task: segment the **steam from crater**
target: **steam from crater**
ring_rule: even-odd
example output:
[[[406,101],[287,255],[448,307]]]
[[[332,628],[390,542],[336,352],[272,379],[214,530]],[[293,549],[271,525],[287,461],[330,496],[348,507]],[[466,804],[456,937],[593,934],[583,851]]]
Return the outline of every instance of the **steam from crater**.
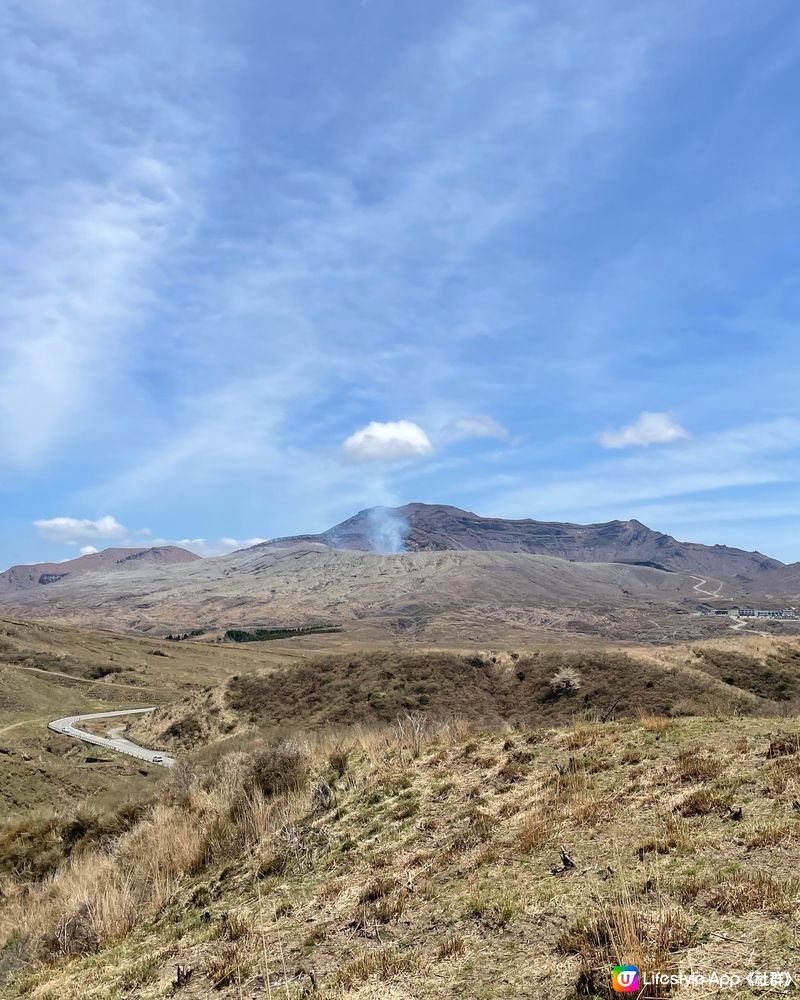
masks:
[[[385,554],[394,554],[406,552],[405,540],[410,530],[410,525],[407,519],[397,511],[387,507],[376,507],[368,511],[367,522],[367,534],[373,551]]]

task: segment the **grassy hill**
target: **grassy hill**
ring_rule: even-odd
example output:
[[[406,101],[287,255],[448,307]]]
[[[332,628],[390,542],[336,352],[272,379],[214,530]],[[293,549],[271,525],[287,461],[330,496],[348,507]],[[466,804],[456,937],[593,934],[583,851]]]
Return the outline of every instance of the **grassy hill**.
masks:
[[[52,856],[52,832],[30,831],[27,865],[0,882],[1,996],[68,1000],[181,997],[389,998],[613,996],[609,973],[616,963],[638,964],[642,973],[793,968],[800,853],[800,731],[796,720],[644,718],[552,728],[475,729],[463,721],[438,726],[413,723],[351,735],[347,742],[314,741],[255,746],[204,766],[180,765],[138,817],[60,829],[63,860]],[[735,992],[707,990],[704,996],[757,996],[742,986]],[[36,866],[38,841],[50,860]],[[669,996],[667,987],[647,994]]]
[[[87,762],[87,751],[72,739],[48,732],[47,722],[62,715],[163,704],[220,681],[232,674],[288,661],[294,653],[275,644],[253,650],[199,643],[177,643],[45,623],[0,618],[0,815],[9,816],[37,806],[42,808],[92,797],[101,804],[144,792],[157,777],[159,769],[143,769],[135,761],[112,754],[101,762]]]
[[[546,648],[530,652],[488,651],[479,652],[391,650],[353,650],[339,654],[311,655],[306,659],[234,675],[218,686],[197,691],[136,722],[135,731],[147,745],[165,745],[179,753],[232,735],[257,732],[268,738],[308,731],[329,732],[359,725],[370,727],[390,723],[407,713],[422,713],[442,721],[457,716],[482,725],[556,725],[576,720],[613,719],[649,713],[676,717],[701,714],[782,716],[800,711],[800,643],[796,639],[747,638],[653,649],[643,648]]]
[[[610,969],[618,963],[638,964],[643,971],[791,969],[800,907],[800,708],[798,640],[754,636],[666,647],[453,651],[349,648],[335,652],[295,646],[174,643],[5,620],[0,665],[6,680],[0,764],[4,795],[20,804],[0,826],[0,996],[60,1000],[152,1000],[158,997],[330,997],[336,1000],[611,996]],[[158,782],[120,759],[89,765],[80,746],[30,720],[85,706],[141,703],[145,695],[159,710],[135,731],[144,741],[174,748],[181,762]]]

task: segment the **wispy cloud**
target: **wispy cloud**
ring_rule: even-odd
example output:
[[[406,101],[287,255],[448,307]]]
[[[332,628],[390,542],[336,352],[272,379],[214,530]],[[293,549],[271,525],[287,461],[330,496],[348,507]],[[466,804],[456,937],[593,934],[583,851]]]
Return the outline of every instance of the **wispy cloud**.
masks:
[[[536,486],[523,486],[497,494],[495,498],[497,509],[512,516],[534,516],[557,519],[569,516],[578,519],[626,517],[641,502],[708,493],[714,491],[800,481],[800,421],[783,418],[774,421],[748,425],[729,431],[698,436],[680,448],[664,452],[646,451],[587,464],[568,475],[553,471],[541,476]]]
[[[523,3],[504,7],[476,1],[449,11],[433,32],[424,33],[374,82],[365,100],[362,131],[336,144],[328,158],[289,176],[265,148],[264,167],[279,176],[260,215],[270,234],[243,232],[195,290],[202,309],[192,326],[186,392],[174,402],[165,441],[137,444],[128,467],[98,493],[116,502],[129,488],[139,500],[162,493],[165,485],[205,476],[221,489],[245,467],[252,477],[276,467],[297,479],[299,466],[311,474],[326,453],[372,410],[417,412],[434,399],[450,400],[450,410],[470,414],[463,399],[484,375],[464,354],[466,345],[520,320],[522,267],[504,247],[519,225],[546,212],[549,194],[567,185],[584,146],[606,130],[616,133],[644,66],[645,53],[658,35],[648,20],[626,16],[598,42],[596,26],[579,11],[570,11],[564,23],[550,21]],[[455,429],[463,438],[502,437],[500,421],[466,416]],[[291,372],[292,393],[264,393],[265,372]],[[349,490],[347,471],[333,474]],[[341,454],[351,460],[356,450],[348,446]],[[241,374],[242,356],[251,375]],[[340,414],[338,425],[326,408]]]
[[[719,0],[704,0],[687,11],[666,3],[597,5],[472,1],[410,6],[397,32],[376,8],[347,7],[332,16],[290,18],[278,7],[235,0],[224,12],[210,4],[135,0],[110,16],[97,0],[70,5],[12,0],[0,12],[6,153],[0,162],[0,295],[0,444],[5,536],[12,537],[44,494],[54,510],[117,512],[124,522],[175,525],[199,544],[324,527],[356,507],[416,499],[466,500],[485,511],[582,515],[706,491],[788,480],[796,473],[794,452],[780,450],[781,416],[796,415],[795,273],[786,220],[794,209],[796,144],[785,124],[785,95],[796,90],[785,19],[765,20],[754,3],[721,20]],[[372,447],[437,453],[428,461],[358,461]],[[426,436],[382,438],[366,429],[399,423],[398,414]],[[747,48],[747,66],[733,87],[716,88]],[[757,420],[774,435],[756,448]]]
[[[35,238],[14,260],[13,277],[4,290],[6,332],[0,378],[0,448],[6,462],[25,467],[35,466],[86,423],[130,361],[132,350],[126,339],[148,304],[150,273],[169,244],[170,232],[180,206],[170,166],[150,157],[141,157],[103,184],[70,183],[34,215]]]
[[[145,326],[158,299],[161,267],[195,226],[200,206],[197,183],[204,157],[193,154],[192,143],[209,131],[178,97],[166,97],[168,70],[172,71],[173,96],[186,84],[186,67],[168,57],[155,27],[145,17],[108,18],[99,6],[88,2],[66,19],[58,4],[22,4],[13,0],[7,8],[0,78],[4,91],[9,155],[2,166],[2,207],[6,222],[0,249],[0,290],[4,304],[0,350],[0,454],[6,463],[30,471],[40,468],[56,449],[96,436],[97,414],[135,406],[140,389],[131,378],[153,337]]]
[[[635,422],[618,430],[608,430],[597,435],[598,441],[604,448],[617,449],[632,447],[645,447],[656,444],[668,444],[689,438],[690,434],[669,413],[643,411]]]
[[[452,419],[446,426],[444,430],[445,434],[456,439],[483,438],[503,440],[510,436],[508,429],[492,417],[488,415],[475,415],[473,416],[462,416]]]

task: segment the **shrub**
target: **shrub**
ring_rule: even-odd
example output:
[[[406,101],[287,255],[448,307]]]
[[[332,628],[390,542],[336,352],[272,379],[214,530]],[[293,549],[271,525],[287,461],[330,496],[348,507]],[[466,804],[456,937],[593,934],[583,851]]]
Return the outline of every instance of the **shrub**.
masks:
[[[310,772],[310,753],[308,747],[293,740],[288,740],[276,745],[266,746],[254,752],[248,761],[244,784],[247,791],[258,788],[265,796],[270,797],[300,789],[308,783]]]
[[[582,681],[580,675],[577,670],[571,667],[561,667],[551,678],[548,685],[549,695],[552,699],[557,699],[561,697],[574,695],[580,689]]]
[[[89,668],[87,672],[87,677],[90,679],[94,679],[99,680],[110,675],[122,673],[122,667],[115,665],[98,664]]]
[[[348,769],[351,750],[350,748],[336,747],[330,753],[328,757],[328,762],[332,772],[341,779]]]
[[[767,759],[772,759],[784,756],[795,755],[800,751],[800,735],[792,734],[780,734],[771,741],[767,754]]]
[[[199,720],[194,716],[188,716],[188,717],[174,721],[166,728],[162,734],[162,738],[179,740],[188,743],[193,743],[198,741],[203,734],[203,727]]]

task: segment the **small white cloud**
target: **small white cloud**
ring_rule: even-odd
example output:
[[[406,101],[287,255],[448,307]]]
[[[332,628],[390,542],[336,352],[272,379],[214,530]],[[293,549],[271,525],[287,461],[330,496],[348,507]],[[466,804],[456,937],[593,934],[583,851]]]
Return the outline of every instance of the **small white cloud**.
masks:
[[[603,447],[613,449],[632,447],[644,447],[656,444],[666,444],[691,437],[689,432],[673,419],[669,413],[643,411],[634,423],[617,430],[608,430],[598,435],[597,439]]]
[[[83,541],[100,540],[117,540],[128,536],[129,531],[110,514],[96,520],[59,517],[48,519],[40,519],[33,522],[38,535],[45,540],[69,544],[78,544]]]
[[[85,545],[80,548],[79,553],[80,556],[84,556],[94,554],[99,551],[96,547],[89,545]]]
[[[431,456],[435,449],[427,434],[419,425],[407,420],[391,422],[371,422],[348,437],[343,444],[343,452],[347,461],[357,463],[376,461],[393,461],[414,458],[422,458]]]
[[[484,438],[505,439],[509,437],[509,430],[489,415],[476,415],[472,416],[464,416],[453,419],[447,426],[446,430],[452,438]]]

